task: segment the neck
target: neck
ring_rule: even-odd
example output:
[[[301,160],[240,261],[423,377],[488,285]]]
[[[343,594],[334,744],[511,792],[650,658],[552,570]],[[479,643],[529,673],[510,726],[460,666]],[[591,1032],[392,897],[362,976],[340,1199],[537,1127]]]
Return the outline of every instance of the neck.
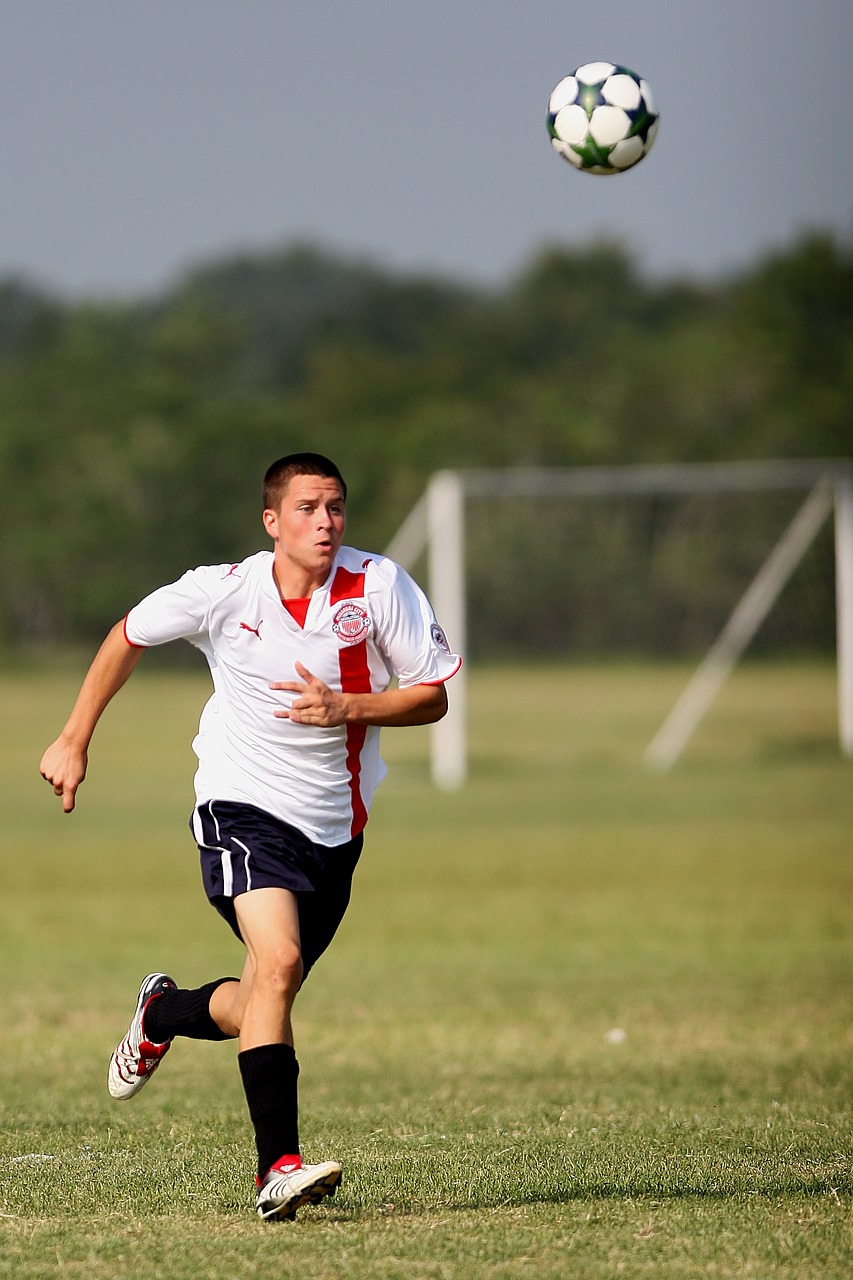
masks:
[[[294,599],[310,597],[316,589],[322,586],[328,577],[329,570],[324,570],[318,574],[294,564],[275,558],[273,565],[273,576],[282,599]]]

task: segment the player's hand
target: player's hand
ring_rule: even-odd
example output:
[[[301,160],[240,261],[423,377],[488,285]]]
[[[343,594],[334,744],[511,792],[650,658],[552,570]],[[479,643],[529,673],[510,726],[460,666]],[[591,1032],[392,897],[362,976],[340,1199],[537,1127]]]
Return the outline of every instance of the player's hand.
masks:
[[[62,799],[63,812],[69,813],[74,809],[77,789],[86,776],[88,759],[87,752],[83,749],[72,746],[60,736],[45,752],[40,763],[40,775],[53,786],[54,793]]]
[[[289,719],[296,723],[324,727],[335,727],[345,723],[345,699],[343,695],[333,690],[298,661],[295,668],[302,681],[275,682],[268,686],[274,690],[281,690],[297,694],[289,709],[278,710],[273,713],[276,718]]]

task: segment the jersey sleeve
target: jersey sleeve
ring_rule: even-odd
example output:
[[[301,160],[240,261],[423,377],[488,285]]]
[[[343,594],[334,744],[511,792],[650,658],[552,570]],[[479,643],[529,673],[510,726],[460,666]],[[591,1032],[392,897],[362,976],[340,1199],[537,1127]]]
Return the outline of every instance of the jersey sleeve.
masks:
[[[394,565],[395,574],[387,589],[382,625],[378,640],[402,689],[420,684],[440,684],[449,679],[461,666],[462,658],[453,652],[425,594],[409,575],[399,566]]]
[[[208,620],[212,601],[211,588],[214,580],[222,575],[220,570],[212,567],[189,570],[175,582],[156,589],[131,609],[126,616],[124,626],[125,637],[132,646],[151,647],[182,638],[198,645],[203,642],[208,632]]]

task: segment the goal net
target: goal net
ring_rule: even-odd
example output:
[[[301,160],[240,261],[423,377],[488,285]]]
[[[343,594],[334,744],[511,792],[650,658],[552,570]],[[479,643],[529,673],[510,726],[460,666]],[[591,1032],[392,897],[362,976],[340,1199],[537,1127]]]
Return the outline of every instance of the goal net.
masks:
[[[413,571],[425,570],[434,606],[454,645],[463,649],[468,660],[508,658],[670,657],[693,660],[696,672],[645,754],[649,765],[663,770],[674,764],[730,670],[747,647],[761,654],[828,653],[838,648],[841,748],[853,754],[853,472],[851,463],[812,461],[639,467],[438,472],[387,551]],[[467,772],[464,682],[456,677],[451,714],[433,730],[433,778],[440,787],[460,786]]]

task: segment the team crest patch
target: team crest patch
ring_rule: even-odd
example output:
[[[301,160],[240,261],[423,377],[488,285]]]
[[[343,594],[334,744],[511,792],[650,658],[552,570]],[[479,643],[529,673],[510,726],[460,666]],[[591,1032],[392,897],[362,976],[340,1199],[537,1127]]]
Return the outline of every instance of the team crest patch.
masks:
[[[346,644],[358,644],[366,638],[370,630],[370,617],[366,609],[352,601],[347,601],[339,607],[333,617],[332,626],[333,633]]]
[[[449,644],[445,635],[442,629],[437,623],[433,623],[430,632],[432,640],[440,649],[449,654],[451,652]]]

